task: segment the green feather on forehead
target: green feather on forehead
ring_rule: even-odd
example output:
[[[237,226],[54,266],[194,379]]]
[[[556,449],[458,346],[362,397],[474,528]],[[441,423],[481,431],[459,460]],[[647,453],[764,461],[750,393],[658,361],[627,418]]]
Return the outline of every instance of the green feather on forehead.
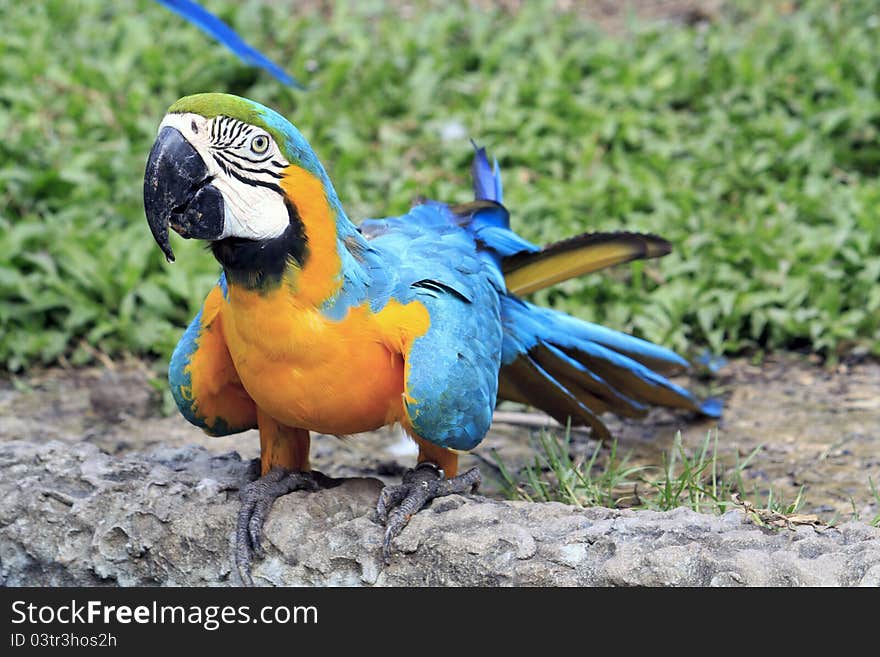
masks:
[[[251,100],[232,95],[219,93],[201,93],[181,98],[169,108],[168,113],[189,113],[196,114],[209,119],[221,116],[226,116],[260,128],[269,133],[283,150],[289,140],[289,136],[277,126],[277,120],[272,121],[273,117],[269,113],[275,114],[272,110]]]

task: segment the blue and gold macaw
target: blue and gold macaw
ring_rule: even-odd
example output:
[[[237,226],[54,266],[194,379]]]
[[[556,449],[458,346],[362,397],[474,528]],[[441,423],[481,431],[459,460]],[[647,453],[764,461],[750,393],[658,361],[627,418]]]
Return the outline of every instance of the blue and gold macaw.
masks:
[[[261,529],[273,500],[289,491],[332,485],[334,481],[309,468],[309,433],[351,435],[398,422],[419,446],[418,465],[404,475],[401,485],[385,487],[376,507],[386,526],[384,553],[412,515],[434,497],[473,490],[481,480],[477,468],[457,475],[458,453],[475,448],[487,434],[497,400],[512,400],[539,407],[560,421],[589,425],[600,439],[610,435],[599,414],[608,411],[628,417],[642,417],[651,405],[674,406],[717,418],[722,408],[716,400],[702,402],[663,376],[688,364],[666,348],[526,302],[523,296],[566,279],[637,258],[653,258],[669,253],[670,245],[658,236],[632,233],[588,233],[541,248],[522,239],[510,229],[499,172],[479,148],[471,166],[476,200],[458,206],[426,200],[402,216],[365,221],[358,228],[349,220],[323,166],[299,131],[278,113],[251,100],[213,92],[186,97],[175,103],[164,117],[146,167],[144,194],[146,215],[154,237],[168,259],[173,260],[168,227],[184,237],[206,240],[224,272],[176,347],[168,370],[172,392],[183,416],[213,436],[259,428],[263,476],[242,488],[235,561],[247,583],[254,554],[260,552]]]

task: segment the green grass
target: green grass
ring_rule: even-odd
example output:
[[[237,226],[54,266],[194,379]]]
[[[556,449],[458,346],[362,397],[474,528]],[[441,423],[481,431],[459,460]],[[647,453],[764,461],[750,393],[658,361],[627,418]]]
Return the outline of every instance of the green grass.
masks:
[[[589,459],[576,459],[571,456],[570,432],[561,437],[542,431],[537,436],[535,461],[516,474],[495,454],[495,460],[508,498],[539,502],[557,501],[581,507],[598,506],[663,511],[686,507],[698,512],[721,514],[740,505],[734,500],[734,493],[748,500],[760,511],[788,514],[798,513],[804,502],[803,486],[793,501],[787,503],[772,488],[762,492],[755,486],[748,488],[742,475],[763,448],[759,445],[744,459],[727,468],[720,463],[717,454],[717,433],[709,432],[698,450],[691,454],[686,451],[678,433],[670,451],[663,455],[662,466],[634,466],[629,464],[629,455],[619,456],[615,440],[607,454],[600,455],[602,447],[598,442]]]
[[[736,506],[731,495],[746,490],[742,474],[762,448],[757,446],[745,459],[724,470],[717,459],[717,434],[708,433],[700,449],[694,454],[686,453],[678,433],[670,451],[663,455],[662,466],[634,466],[629,464],[629,455],[620,456],[614,440],[607,455],[601,454],[602,445],[598,443],[589,458],[582,460],[572,458],[569,431],[561,437],[544,431],[538,433],[535,461],[516,475],[495,455],[507,497],[536,502],[557,501],[582,507],[597,506],[665,511],[684,506],[698,512],[721,514]],[[800,506],[800,495],[796,504],[786,506],[770,491],[763,506],[768,510],[789,513]]]
[[[880,491],[875,483],[873,479],[869,478],[869,483],[874,502],[878,512],[868,523],[875,527],[880,527]]]
[[[492,455],[503,493],[507,498],[536,502],[560,502],[584,508],[595,506],[641,510],[668,511],[682,507],[698,512],[718,515],[739,507],[755,522],[764,526],[780,528],[786,526],[779,516],[793,516],[793,524],[810,524],[810,518],[816,519],[819,525],[834,526],[845,520],[860,521],[880,528],[880,489],[870,476],[867,480],[870,504],[877,512],[864,517],[855,499],[850,497],[852,511],[848,518],[838,512],[831,517],[799,516],[806,502],[806,487],[802,485],[794,499],[788,499],[772,487],[765,487],[756,482],[750,484],[745,472],[764,450],[762,445],[757,446],[742,460],[737,453],[735,463],[726,465],[719,459],[717,448],[718,432],[709,431],[698,449],[690,451],[683,446],[681,434],[677,433],[670,450],[663,453],[659,465],[636,465],[631,462],[631,454],[620,455],[616,440],[606,447],[598,443],[589,455],[572,456],[583,449],[572,446],[570,430],[561,435],[543,430],[533,435],[535,457],[533,462],[515,471],[493,450]]]
[[[726,466],[719,460],[717,450],[718,431],[708,433],[700,446],[693,453],[686,450],[678,432],[670,450],[662,455],[661,465],[635,465],[630,463],[630,454],[620,455],[616,439],[607,450],[598,442],[589,457],[573,457],[570,430],[560,435],[542,430],[535,437],[535,459],[516,473],[496,453],[492,454],[499,474],[503,491],[508,498],[537,502],[555,501],[582,507],[597,506],[643,510],[666,511],[681,507],[704,513],[721,514],[734,508],[744,508],[742,502],[750,503],[749,517],[763,525],[762,516],[799,514],[806,501],[806,488],[802,486],[793,500],[788,500],[771,487],[763,488],[754,482],[750,487],[744,474],[764,449],[758,445],[742,460],[737,455],[735,464]],[[880,528],[880,490],[870,476],[867,483],[873,505],[879,513],[863,520],[871,525]],[[863,521],[855,500],[851,498],[852,509],[851,520]],[[837,525],[842,519],[838,512],[824,524]]]
[[[404,19],[381,3],[343,3],[329,16],[294,10],[285,2],[204,2],[312,89],[296,93],[243,64],[184,21],[151,1],[55,0],[40,3],[0,0],[0,367],[14,371],[39,363],[91,361],[96,351],[165,358],[217,275],[217,265],[197,244],[176,242],[177,264],[167,265],[151,241],[142,210],[141,190],[144,161],[165,108],[183,94],[207,90],[240,93],[277,108],[295,121],[324,161],[352,218],[401,213],[417,194],[458,202],[469,198],[467,139],[443,139],[459,125],[500,158],[515,227],[529,239],[545,242],[587,229],[655,231],[672,241],[676,251],[660,262],[641,263],[570,282],[537,294],[537,300],[689,353],[707,347],[717,353],[797,347],[826,353],[880,352],[880,16],[874,1],[811,2],[787,16],[772,2],[753,10],[729,10],[708,28],[637,26],[622,37],[602,35],[590,24],[531,2],[516,15],[436,2]]]

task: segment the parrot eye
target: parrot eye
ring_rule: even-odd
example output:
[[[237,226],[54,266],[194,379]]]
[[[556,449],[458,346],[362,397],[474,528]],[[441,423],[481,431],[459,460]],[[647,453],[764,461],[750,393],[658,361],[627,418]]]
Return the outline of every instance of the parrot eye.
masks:
[[[261,154],[265,153],[268,149],[269,145],[269,138],[265,135],[257,135],[252,138],[250,145],[251,150],[256,154]]]

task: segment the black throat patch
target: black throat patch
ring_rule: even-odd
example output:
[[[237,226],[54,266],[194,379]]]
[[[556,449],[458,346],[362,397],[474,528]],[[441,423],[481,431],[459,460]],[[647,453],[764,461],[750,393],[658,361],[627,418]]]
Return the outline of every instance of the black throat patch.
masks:
[[[308,255],[307,241],[303,224],[295,206],[286,197],[284,201],[289,217],[289,225],[279,237],[263,240],[253,240],[235,237],[229,237],[211,243],[210,247],[215,257],[223,267],[230,282],[251,289],[266,289],[279,285],[291,261],[302,268]]]

